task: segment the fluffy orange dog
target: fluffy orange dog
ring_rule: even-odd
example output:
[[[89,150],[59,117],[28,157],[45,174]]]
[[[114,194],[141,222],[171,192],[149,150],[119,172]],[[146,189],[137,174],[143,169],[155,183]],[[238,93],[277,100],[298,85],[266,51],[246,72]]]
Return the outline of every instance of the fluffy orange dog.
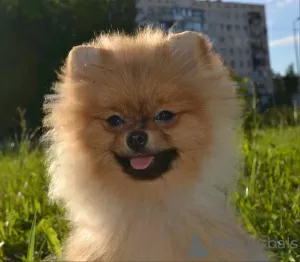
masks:
[[[226,203],[226,197],[220,188],[227,187],[237,172],[236,141],[234,127],[239,116],[238,103],[235,97],[234,85],[217,55],[212,52],[210,44],[203,35],[193,32],[170,34],[148,28],[131,37],[119,34],[102,35],[92,42],[73,48],[69,54],[53,96],[48,99],[45,105],[46,112],[45,125],[49,130],[45,138],[51,144],[48,152],[51,180],[50,197],[64,200],[73,227],[64,252],[64,260],[74,261],[268,261],[261,245],[255,245],[253,240],[240,230]],[[200,236],[201,245],[207,247],[208,255],[191,257],[192,240],[194,236]],[[227,243],[233,243],[231,248]]]

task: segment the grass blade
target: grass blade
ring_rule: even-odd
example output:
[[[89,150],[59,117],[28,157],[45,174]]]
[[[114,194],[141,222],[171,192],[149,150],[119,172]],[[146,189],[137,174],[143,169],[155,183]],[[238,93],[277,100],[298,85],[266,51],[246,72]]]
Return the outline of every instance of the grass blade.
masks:
[[[36,213],[35,211],[34,218],[34,219],[32,223],[30,234],[28,246],[27,255],[27,261],[29,262],[33,262],[34,260],[34,255],[35,243],[36,227]]]

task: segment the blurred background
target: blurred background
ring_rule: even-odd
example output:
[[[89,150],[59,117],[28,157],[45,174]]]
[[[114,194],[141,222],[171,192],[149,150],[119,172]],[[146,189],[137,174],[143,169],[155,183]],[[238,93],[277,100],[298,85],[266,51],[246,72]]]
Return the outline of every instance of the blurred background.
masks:
[[[164,29],[176,31],[192,30],[205,33],[214,43],[215,50],[221,54],[226,65],[231,68],[237,76],[249,78],[248,89],[249,94],[255,91],[258,98],[258,110],[263,111],[268,108],[285,106],[290,107],[299,102],[299,85],[297,68],[292,63],[296,62],[292,59],[281,74],[273,72],[270,63],[268,31],[268,22],[266,9],[270,3],[255,2],[255,0],[230,2],[214,1],[180,0],[25,0],[0,0],[0,50],[1,64],[0,77],[1,81],[0,92],[0,139],[15,133],[19,125],[16,108],[26,109],[26,119],[29,127],[39,127],[42,114],[41,108],[44,94],[48,93],[56,77],[56,73],[72,46],[80,44],[89,40],[101,31],[118,30],[131,33],[138,27],[151,23]],[[298,47],[298,43],[292,41],[293,45],[289,45],[288,52],[297,56],[293,49]],[[286,17],[289,21],[291,30],[293,18]],[[295,39],[299,39],[297,29]]]
[[[78,45],[89,40],[100,32],[119,29],[129,33],[133,31],[136,25],[135,20],[137,10],[134,0],[118,0],[114,1],[96,0],[68,0],[64,1],[54,0],[0,0],[0,50],[1,64],[0,77],[1,81],[0,94],[0,138],[14,133],[19,125],[19,119],[15,119],[17,115],[17,106],[26,110],[26,119],[29,127],[39,127],[42,114],[41,109],[44,94],[48,93],[56,76],[56,72],[62,64],[63,60],[74,45]]]

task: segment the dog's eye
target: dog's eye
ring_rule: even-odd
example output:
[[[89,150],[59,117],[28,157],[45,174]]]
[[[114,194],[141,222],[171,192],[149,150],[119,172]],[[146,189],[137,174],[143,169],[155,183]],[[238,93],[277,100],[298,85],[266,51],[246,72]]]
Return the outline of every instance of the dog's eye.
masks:
[[[156,121],[161,122],[168,122],[172,120],[175,116],[175,114],[169,111],[165,110],[160,112],[156,115],[155,119]]]
[[[125,122],[121,117],[116,115],[114,115],[110,116],[106,121],[110,124],[109,125],[113,127],[117,127],[123,125]]]

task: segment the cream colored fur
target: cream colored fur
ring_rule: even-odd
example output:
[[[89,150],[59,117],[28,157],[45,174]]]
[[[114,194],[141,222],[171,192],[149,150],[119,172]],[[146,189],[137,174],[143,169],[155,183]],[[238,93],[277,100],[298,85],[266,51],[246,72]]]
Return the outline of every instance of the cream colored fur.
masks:
[[[193,260],[198,261],[268,261],[267,256],[261,245],[257,245],[254,240],[240,228],[228,203],[226,196],[220,189],[227,188],[234,183],[236,176],[240,172],[239,159],[237,152],[236,119],[239,114],[237,102],[224,99],[214,100],[214,97],[227,92],[234,94],[234,85],[230,80],[216,77],[214,85],[216,88],[206,89],[207,97],[211,100],[208,104],[207,112],[212,120],[213,126],[212,136],[214,140],[211,154],[203,160],[203,165],[193,172],[198,176],[194,181],[175,188],[168,187],[168,180],[177,174],[189,169],[184,167],[189,164],[178,163],[174,170],[162,180],[134,184],[129,178],[122,180],[121,188],[117,193],[100,180],[93,180],[94,162],[84,152],[74,151],[67,140],[59,136],[59,129],[55,128],[48,134],[52,144],[48,152],[51,179],[50,196],[54,199],[62,199],[67,209],[73,228],[71,236],[67,239],[63,260],[74,261],[192,261],[188,256],[192,245],[193,236],[198,235],[202,244],[208,247],[208,256]],[[214,237],[221,241],[235,243],[245,243],[238,247],[212,247]],[[211,74],[222,74],[222,67],[217,67]],[[201,82],[211,81],[209,74],[206,79]],[[115,42],[120,40],[116,37]],[[103,42],[109,40],[104,38]]]

